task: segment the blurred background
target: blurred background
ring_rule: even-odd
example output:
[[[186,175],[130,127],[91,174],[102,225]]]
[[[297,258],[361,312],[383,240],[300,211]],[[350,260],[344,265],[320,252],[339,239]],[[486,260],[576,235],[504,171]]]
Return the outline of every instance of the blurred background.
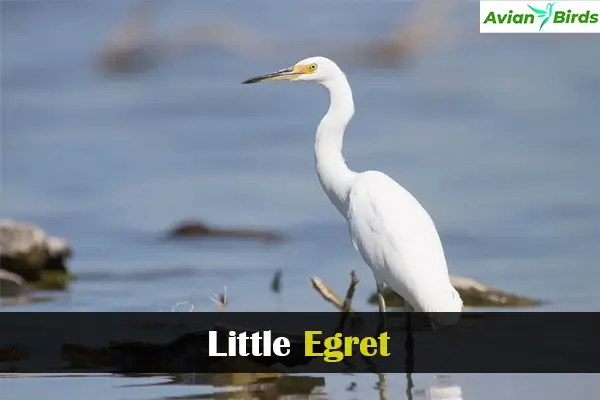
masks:
[[[62,290],[35,290],[26,301],[3,303],[2,311],[170,311],[176,303],[192,299],[197,310],[212,311],[216,307],[208,297],[227,288],[228,309],[238,311],[326,311],[334,309],[311,288],[310,277],[317,276],[337,293],[344,293],[354,268],[360,281],[354,300],[356,309],[375,310],[366,300],[375,291],[371,273],[351,246],[345,223],[322,192],[314,170],[313,142],[316,126],[328,107],[327,93],[313,85],[280,83],[242,87],[246,78],[289,66],[308,56],[321,55],[334,59],[346,73],[353,89],[357,112],[347,131],[343,154],[352,170],[378,169],[389,174],[414,194],[437,222],[452,274],[469,277],[501,289],[544,301],[537,311],[593,311],[599,308],[600,211],[598,109],[600,102],[600,48],[597,35],[481,35],[478,28],[479,2],[463,0],[366,1],[336,0],[271,1],[211,0],[2,0],[1,4],[1,218],[37,225],[47,233],[67,239],[73,254],[67,265],[75,279]],[[149,377],[152,386],[162,379],[179,384],[159,393],[130,387],[130,378],[13,378],[0,380],[0,389],[23,399],[41,398],[38,385],[54,385],[61,389],[96,388],[100,398],[233,398],[241,394],[212,394],[214,381]],[[464,398],[575,398],[571,390],[589,390],[593,376],[511,378],[487,376],[484,381],[466,376],[452,378],[461,382]],[[378,376],[329,376],[316,396],[338,398],[372,398],[380,395]],[[171,230],[190,219],[228,230],[209,237],[164,240],[190,229]],[[390,378],[402,399],[403,376]],[[277,291],[270,287],[274,274],[280,277]]]

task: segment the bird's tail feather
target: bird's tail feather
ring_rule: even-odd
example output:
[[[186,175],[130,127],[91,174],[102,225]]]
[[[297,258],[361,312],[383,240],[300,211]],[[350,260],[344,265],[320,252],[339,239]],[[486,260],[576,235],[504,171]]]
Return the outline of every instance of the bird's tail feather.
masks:
[[[433,312],[429,313],[433,329],[437,329],[455,325],[459,322],[463,305],[462,299],[459,294],[454,287],[451,286],[451,292],[452,300],[448,307],[444,307],[444,310],[440,310],[437,312]]]
[[[430,320],[431,318],[431,323],[432,327],[436,330],[442,328],[456,325],[459,322],[461,313],[459,312],[435,312],[429,314]]]

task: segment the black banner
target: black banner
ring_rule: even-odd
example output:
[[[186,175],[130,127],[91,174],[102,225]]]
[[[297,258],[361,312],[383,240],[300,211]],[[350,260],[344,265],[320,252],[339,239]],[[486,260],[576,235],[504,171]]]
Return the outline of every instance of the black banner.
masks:
[[[408,341],[406,313],[387,313],[386,331],[378,331],[379,313],[300,313],[160,312],[155,313],[3,313],[0,317],[0,372],[45,373],[112,372],[117,373],[254,372],[325,373],[394,372],[451,373],[527,373],[542,372],[565,373],[600,372],[600,313],[527,313],[517,312],[463,313],[457,326],[433,330],[426,315],[414,313],[410,321],[412,341]]]

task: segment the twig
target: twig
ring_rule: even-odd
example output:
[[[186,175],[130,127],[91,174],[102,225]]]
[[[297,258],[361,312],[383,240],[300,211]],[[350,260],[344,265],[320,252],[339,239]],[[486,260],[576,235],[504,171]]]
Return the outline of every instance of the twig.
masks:
[[[224,286],[224,290],[223,294],[219,295],[213,294],[210,298],[210,300],[218,306],[221,310],[222,311],[226,311],[227,301],[227,286]]]
[[[323,298],[325,300],[333,305],[340,310],[342,310],[344,305],[342,300],[328,287],[324,284],[320,278],[316,277],[311,277],[311,283],[313,287]],[[354,311],[351,308],[350,311]]]
[[[358,282],[354,269],[351,273],[351,281],[347,291],[346,297],[342,305],[341,310],[342,314],[338,325],[337,332],[341,332],[343,331],[347,321],[348,315],[351,309],[351,304]]]
[[[358,281],[354,269],[351,273],[351,282],[348,288],[346,297],[342,303],[341,299],[317,277],[312,277],[311,280],[312,285],[317,292],[327,301],[336,306],[342,312],[336,332],[343,332],[349,313],[351,313],[355,316],[354,312],[351,307],[351,303]],[[341,361],[348,367],[352,367],[351,362],[346,358]]]
[[[179,306],[186,305],[190,305],[190,308],[188,312],[191,312],[198,311],[200,310],[196,310],[196,305],[193,300],[191,294],[188,301],[182,301],[178,302],[172,306],[171,311],[172,312],[176,312],[176,311]]]
[[[351,311],[351,302],[355,292],[357,284],[359,283],[354,270],[352,270],[351,275],[351,282],[348,288],[347,292],[346,297],[342,305],[341,311],[343,312],[347,312]]]
[[[271,282],[271,290],[275,293],[280,293],[281,289],[281,282],[282,270],[277,270]]]
[[[322,281],[319,277],[311,277],[311,283],[313,287],[323,298],[323,299],[332,304],[341,311],[343,312],[343,319],[340,323],[345,322],[347,318],[347,314],[350,313],[354,319],[360,323],[361,319],[356,313],[351,306],[351,302],[356,289],[356,285],[358,284],[358,280],[356,277],[355,271],[351,271],[351,281],[345,300],[343,301],[327,286]],[[343,329],[343,323],[341,326]]]

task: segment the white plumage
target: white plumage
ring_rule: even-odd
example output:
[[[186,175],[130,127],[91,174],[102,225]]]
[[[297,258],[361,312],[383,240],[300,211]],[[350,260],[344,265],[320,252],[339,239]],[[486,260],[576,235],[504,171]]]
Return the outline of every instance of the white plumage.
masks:
[[[462,310],[462,300],[450,282],[443,249],[433,221],[425,210],[412,195],[388,176],[378,171],[369,171],[359,174],[354,180],[349,197],[348,224],[353,244],[373,271],[376,282],[384,282],[400,295],[418,312],[456,312]],[[437,315],[436,321],[439,326],[448,324]]]
[[[315,159],[318,178],[329,199],[348,222],[349,232],[354,246],[372,270],[380,293],[385,283],[406,300],[414,312],[428,312],[435,326],[445,326],[457,323],[463,304],[461,298],[451,284],[443,248],[436,228],[429,214],[409,192],[388,176],[379,171],[353,172],[347,166],[341,152],[345,129],[354,114],[354,104],[351,90],[345,75],[333,61],[323,57],[311,57],[299,62],[295,66],[247,80],[243,83],[252,83],[271,80],[314,81],[328,89],[330,96],[330,107],[317,129],[315,144]],[[380,310],[386,308],[380,294]],[[435,314],[440,312],[453,314]]]

